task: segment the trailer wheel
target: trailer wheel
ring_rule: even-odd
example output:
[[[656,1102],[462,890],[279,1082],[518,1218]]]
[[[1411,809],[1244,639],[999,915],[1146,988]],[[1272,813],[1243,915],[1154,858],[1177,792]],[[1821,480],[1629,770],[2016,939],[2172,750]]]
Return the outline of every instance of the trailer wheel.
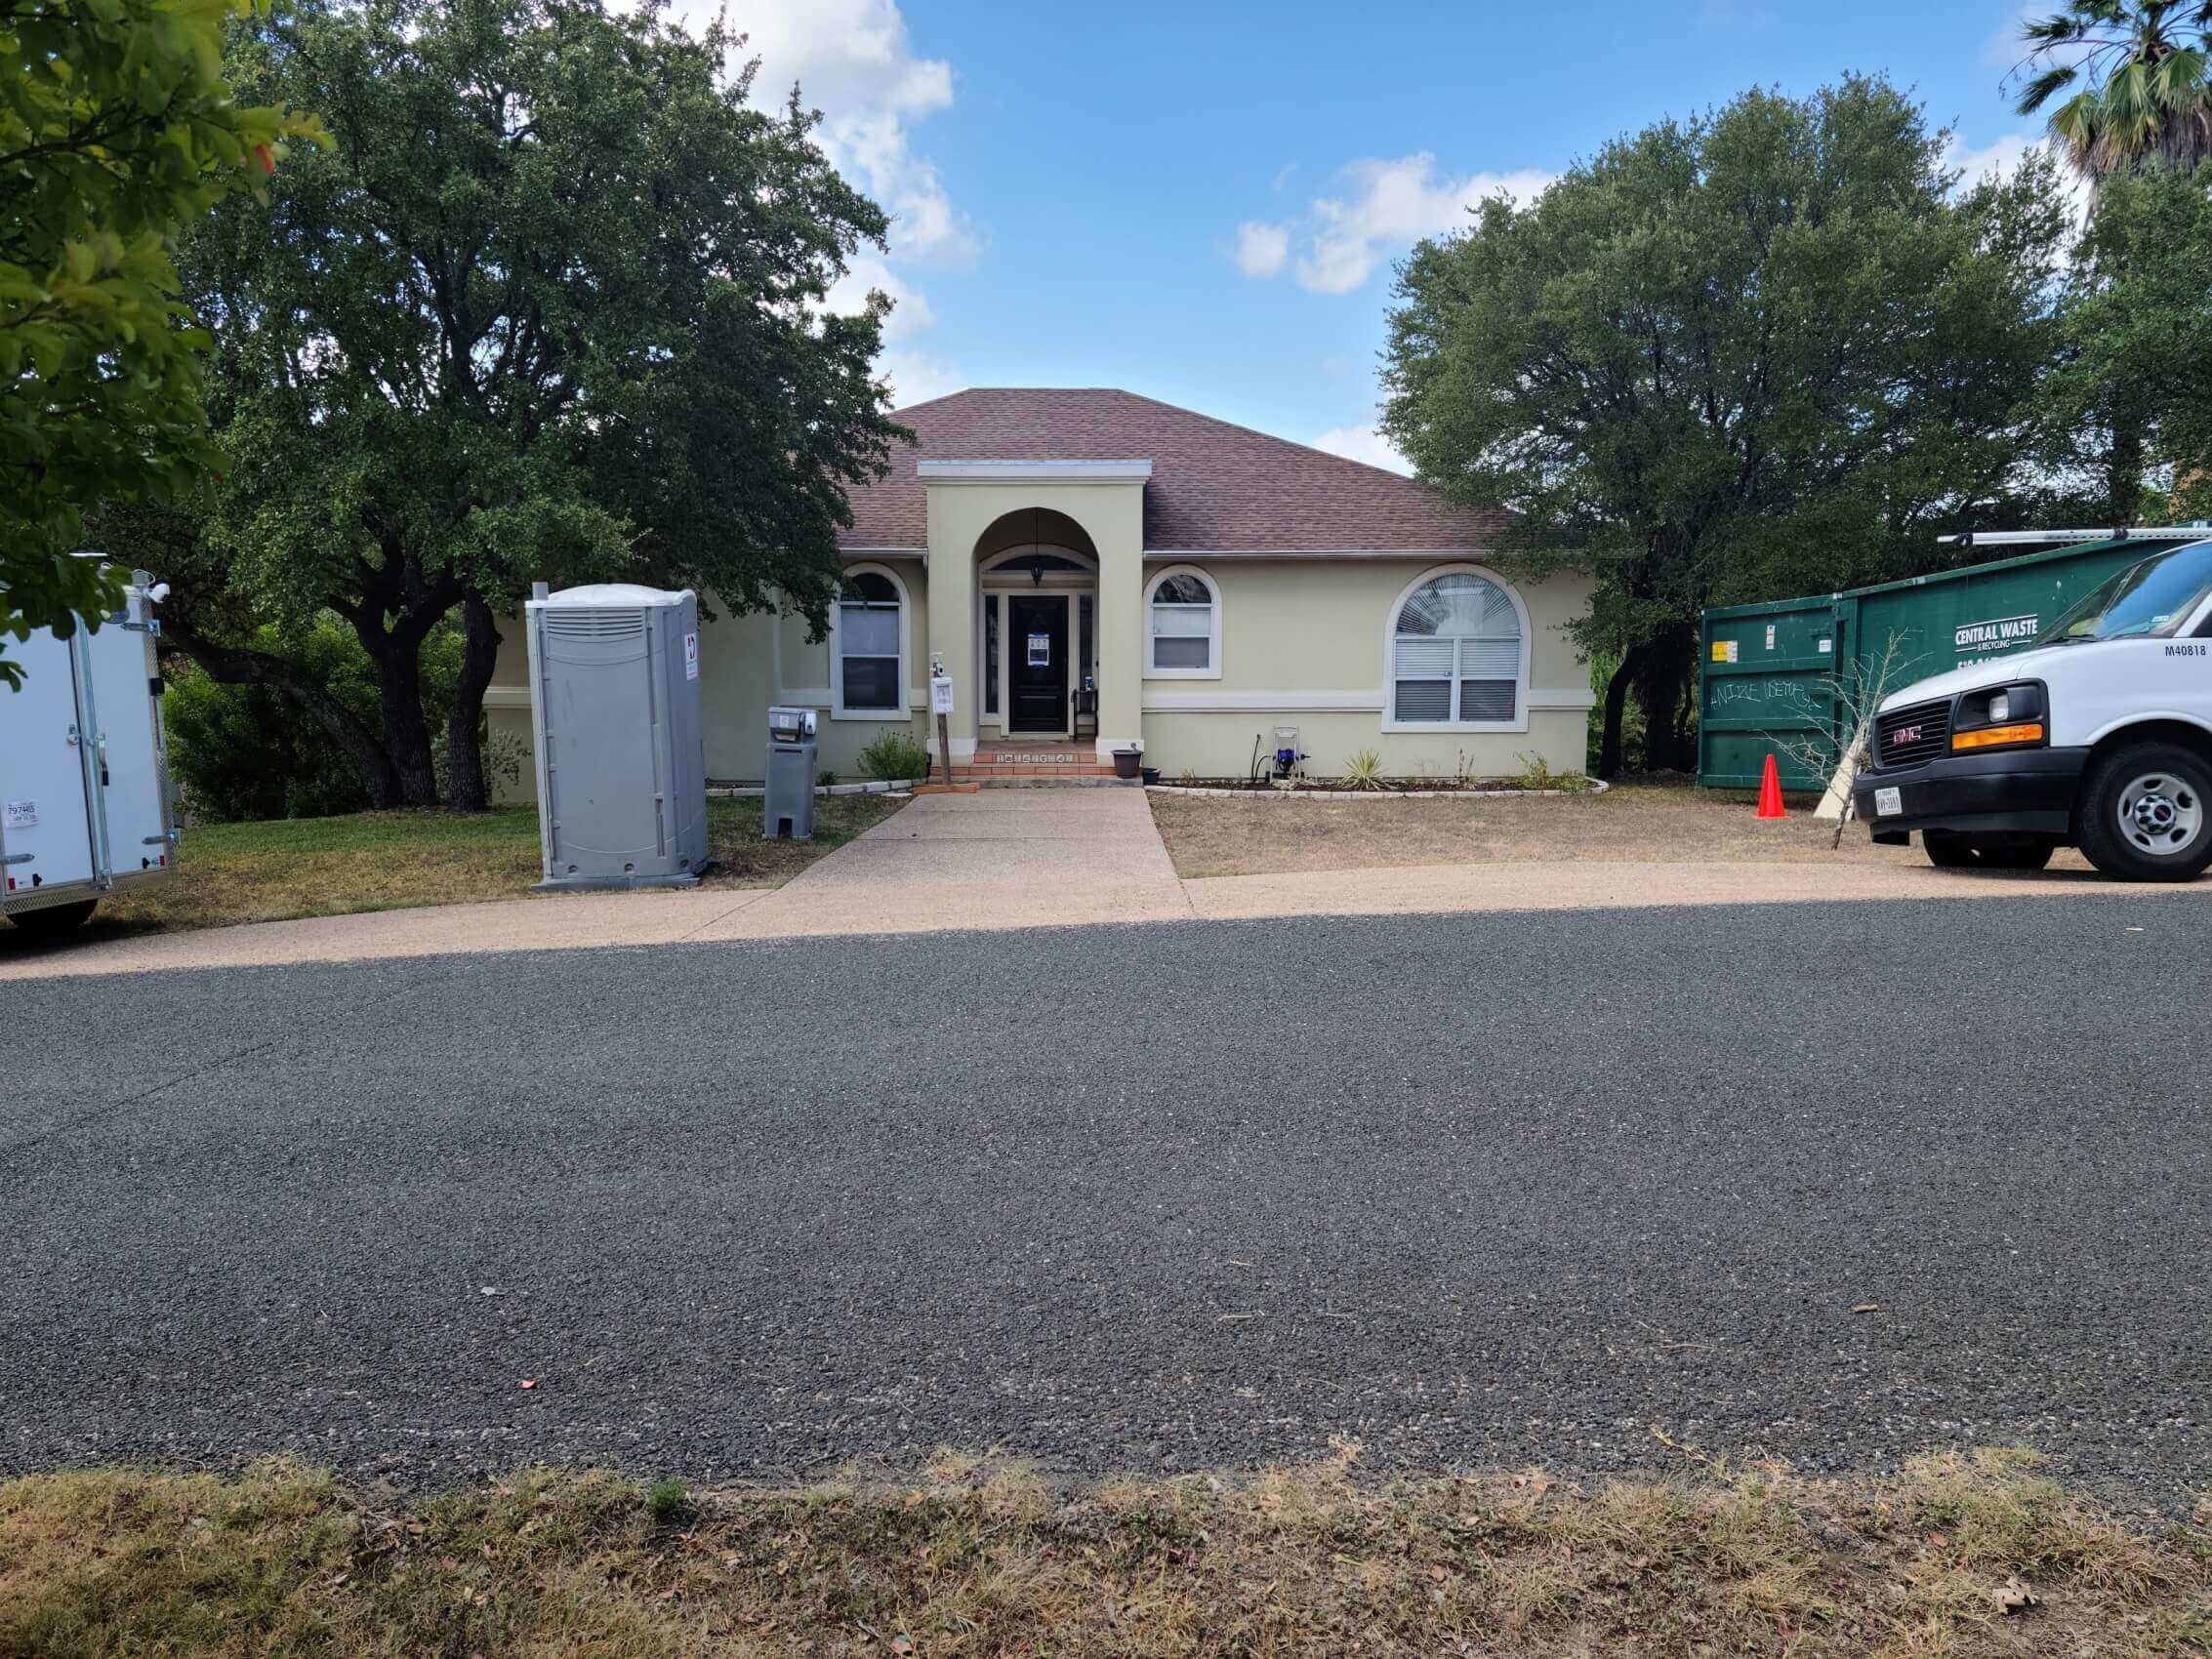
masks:
[[[73,932],[92,916],[98,901],[87,900],[13,913],[9,918],[19,931],[33,939],[57,939]]]
[[[2177,882],[2193,879],[2212,864],[2212,770],[2194,751],[2171,743],[2148,742],[2120,747],[2093,762],[2084,780],[2077,816],[2078,844],[2089,861],[2110,877],[2133,881]]]

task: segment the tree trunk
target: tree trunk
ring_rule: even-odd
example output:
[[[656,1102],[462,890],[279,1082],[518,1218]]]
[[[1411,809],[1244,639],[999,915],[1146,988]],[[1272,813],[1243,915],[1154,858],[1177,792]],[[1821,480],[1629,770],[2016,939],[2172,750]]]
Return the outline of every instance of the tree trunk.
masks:
[[[461,673],[450,714],[447,739],[448,794],[450,807],[457,812],[485,811],[489,803],[482,763],[483,698],[494,674],[500,636],[492,611],[481,597],[471,592],[463,603],[464,648]]]
[[[413,808],[438,804],[433,749],[422,703],[420,679],[421,633],[410,627],[388,631],[379,627],[362,627],[356,620],[354,631],[371,657],[376,675],[384,736],[398,784],[400,803]]]
[[[221,645],[199,636],[171,617],[164,619],[163,642],[186,655],[203,671],[222,683],[259,685],[275,690],[314,719],[354,764],[373,808],[389,810],[403,799],[398,775],[385,747],[338,699],[284,659],[264,652]]]
[[[2132,418],[2124,416],[2113,427],[2111,448],[2108,461],[2110,523],[2121,528],[2133,526],[2140,516],[2145,463],[2144,444],[2141,428]]]
[[[1642,646],[1632,646],[1624,652],[1620,662],[1609,679],[1605,694],[1597,770],[1599,779],[1610,780],[1618,776],[1623,768],[1623,748],[1622,729],[1627,694],[1639,671]]]
[[[1644,716],[1646,763],[1652,770],[1694,771],[1696,764],[1694,746],[1688,742],[1688,724],[1681,714],[1682,704],[1690,682],[1692,635],[1681,624],[1669,624],[1643,646],[1636,682],[1638,701]]]

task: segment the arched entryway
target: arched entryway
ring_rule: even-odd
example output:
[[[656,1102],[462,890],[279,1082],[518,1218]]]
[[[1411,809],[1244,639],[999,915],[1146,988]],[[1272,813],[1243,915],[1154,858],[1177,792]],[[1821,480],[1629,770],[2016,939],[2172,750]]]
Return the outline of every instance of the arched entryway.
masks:
[[[987,528],[976,543],[976,675],[980,693],[979,735],[1013,744],[1086,741],[1096,737],[1096,695],[1098,553],[1084,526],[1067,514],[1040,506],[1005,512]]]

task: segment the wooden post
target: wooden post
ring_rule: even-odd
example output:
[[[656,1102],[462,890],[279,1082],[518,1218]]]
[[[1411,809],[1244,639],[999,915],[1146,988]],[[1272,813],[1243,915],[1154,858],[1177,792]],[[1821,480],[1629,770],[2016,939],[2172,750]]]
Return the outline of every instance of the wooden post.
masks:
[[[949,731],[949,714],[952,710],[953,689],[951,680],[946,675],[941,659],[933,659],[930,684],[931,708],[935,716],[944,786],[949,790],[954,785]]]

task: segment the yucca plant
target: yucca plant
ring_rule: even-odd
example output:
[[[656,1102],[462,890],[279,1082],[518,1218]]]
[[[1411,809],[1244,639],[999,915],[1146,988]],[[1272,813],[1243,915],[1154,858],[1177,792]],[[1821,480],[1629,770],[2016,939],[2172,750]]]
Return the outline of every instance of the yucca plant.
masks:
[[[1364,749],[1349,755],[1341,781],[1352,789],[1374,790],[1382,789],[1385,785],[1380,771],[1381,757],[1373,749]]]
[[[2022,113],[2035,113],[2071,87],[2079,89],[2050,111],[2047,127],[2075,169],[2092,182],[2157,164],[2188,170],[2212,157],[2212,0],[2068,0],[2061,12],[2025,25],[2026,58],[2021,71],[2029,72],[2017,105]]]

